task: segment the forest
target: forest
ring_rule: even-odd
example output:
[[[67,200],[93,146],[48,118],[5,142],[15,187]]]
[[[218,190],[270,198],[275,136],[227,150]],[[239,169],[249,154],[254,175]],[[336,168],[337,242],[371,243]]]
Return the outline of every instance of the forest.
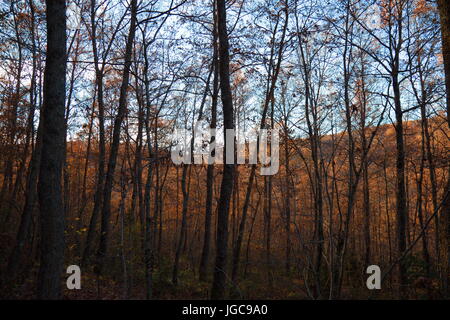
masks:
[[[0,0],[0,299],[86,300],[259,299],[329,300],[406,299],[442,300],[450,297],[450,0]],[[72,290],[67,283],[69,265],[81,271],[81,289]],[[368,285],[368,266],[380,269],[380,288],[372,291]]]

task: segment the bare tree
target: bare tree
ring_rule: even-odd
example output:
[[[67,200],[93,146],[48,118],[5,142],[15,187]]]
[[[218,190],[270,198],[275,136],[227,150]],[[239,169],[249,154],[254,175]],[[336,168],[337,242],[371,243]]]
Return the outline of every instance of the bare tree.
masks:
[[[110,219],[111,211],[111,196],[114,179],[114,175],[119,148],[121,127],[127,108],[127,97],[132,53],[133,46],[136,28],[137,16],[137,0],[132,0],[130,4],[131,17],[125,52],[123,73],[117,114],[115,118],[110,153],[105,180],[102,214],[100,241],[97,253],[97,270],[98,274],[102,274],[105,260],[109,244]]]
[[[216,256],[214,272],[214,277],[212,285],[211,296],[212,299],[224,299],[226,290],[226,274],[228,241],[228,222],[229,206],[233,188],[234,180],[235,164],[224,164],[219,203],[218,204],[218,212],[216,242]],[[219,70],[221,94],[222,105],[224,120],[224,137],[226,133],[226,129],[234,129],[233,108],[233,104],[230,83],[229,48],[228,35],[226,21],[226,11],[225,0],[216,0],[217,20],[217,24],[219,44]],[[225,143],[224,152],[224,160],[226,157],[227,147]]]

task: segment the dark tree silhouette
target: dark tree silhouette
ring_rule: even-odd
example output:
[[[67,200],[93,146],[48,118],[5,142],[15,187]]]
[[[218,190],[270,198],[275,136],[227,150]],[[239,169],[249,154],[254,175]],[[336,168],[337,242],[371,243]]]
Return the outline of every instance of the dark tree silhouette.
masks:
[[[38,297],[42,299],[59,299],[61,291],[60,285],[61,281],[60,276],[63,268],[65,243],[64,242],[64,210],[62,198],[61,181],[62,168],[64,163],[65,153],[65,139],[66,133],[65,120],[66,68],[66,7],[65,0],[52,0],[46,2],[47,38],[47,49],[43,93],[44,97],[43,108],[41,112],[42,130],[42,151],[38,187],[41,225],[40,264],[38,282]]]

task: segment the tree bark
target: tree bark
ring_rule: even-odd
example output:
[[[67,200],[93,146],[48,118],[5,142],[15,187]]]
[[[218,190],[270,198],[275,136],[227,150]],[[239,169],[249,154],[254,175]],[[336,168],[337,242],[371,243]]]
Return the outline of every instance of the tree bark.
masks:
[[[64,0],[46,0],[47,37],[47,54],[44,78],[42,122],[42,151],[38,187],[41,223],[40,264],[38,279],[38,299],[59,299],[61,292],[61,285],[60,276],[63,268],[64,258],[64,217],[61,182],[65,153],[64,145],[66,132],[65,121],[66,45],[66,5]]]
[[[205,207],[205,225],[203,245],[199,273],[199,281],[205,281],[207,276],[207,270],[210,252],[211,232],[211,227],[213,207],[213,197],[214,175],[214,164],[208,164],[206,184],[207,191]],[[215,130],[217,119],[217,106],[219,91],[219,74],[217,45],[216,14],[214,14],[214,18],[213,55],[213,67],[214,71],[213,88],[211,107],[211,119],[210,128]],[[216,141],[214,135],[210,140],[210,145]],[[215,150],[212,150],[211,157],[215,157]]]
[[[216,256],[213,281],[211,295],[211,299],[222,299],[225,297],[226,285],[226,269],[228,245],[228,220],[230,200],[233,188],[235,165],[234,164],[224,164],[219,203],[218,210],[216,248]],[[216,4],[217,6],[219,49],[219,68],[221,96],[224,120],[224,136],[227,129],[234,129],[233,108],[233,104],[230,83],[229,56],[229,47],[226,20],[226,11],[225,0],[217,0]],[[224,152],[224,159],[226,159],[226,153],[227,147],[225,143]]]

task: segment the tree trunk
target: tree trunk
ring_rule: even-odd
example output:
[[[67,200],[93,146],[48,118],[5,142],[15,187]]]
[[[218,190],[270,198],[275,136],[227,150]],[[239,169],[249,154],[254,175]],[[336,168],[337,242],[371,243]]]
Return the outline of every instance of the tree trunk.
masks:
[[[119,150],[121,126],[127,109],[127,92],[129,80],[133,44],[135,35],[137,15],[137,0],[132,0],[130,5],[131,7],[131,19],[129,32],[126,47],[124,61],[124,67],[119,100],[118,112],[114,122],[112,140],[104,189],[100,242],[97,254],[97,273],[101,275],[103,271],[103,268],[109,245],[109,237],[111,206],[111,199],[116,162]]]
[[[211,295],[211,299],[222,299],[225,297],[226,285],[226,274],[228,243],[228,223],[229,205],[233,187],[234,178],[235,164],[224,164],[223,172],[218,210],[216,247],[216,257]],[[224,120],[224,136],[226,133],[226,129],[234,129],[233,108],[233,104],[230,83],[229,56],[229,47],[226,20],[226,11],[225,0],[217,0],[218,33],[219,43],[219,69],[221,93],[222,104]],[[226,157],[227,147],[225,143],[224,154],[224,160]]]
[[[396,218],[397,228],[397,255],[400,257],[406,249],[406,231],[407,215],[406,198],[405,175],[405,156],[404,143],[403,120],[403,113],[401,108],[400,91],[397,72],[395,70],[392,78],[393,82],[394,99],[396,123],[395,125],[396,141],[397,154],[396,155],[396,202],[397,214]],[[405,298],[407,281],[406,266],[404,259],[399,262],[398,268],[399,292],[399,298]]]
[[[30,229],[36,202],[37,190],[37,184],[39,172],[42,146],[42,123],[40,123],[38,130],[36,144],[32,154],[28,170],[28,175],[26,184],[25,199],[24,207],[23,208],[19,228],[17,234],[16,243],[11,253],[7,268],[7,273],[12,281],[14,280],[18,270],[17,269],[23,254],[23,250],[30,233]]]
[[[96,78],[98,111],[99,129],[99,147],[98,170],[96,189],[94,197],[94,205],[90,221],[84,250],[82,258],[82,265],[86,264],[91,254],[91,250],[94,240],[98,218],[101,209],[103,197],[104,178],[105,160],[105,136],[104,113],[103,84],[103,73],[104,63],[101,69],[99,66],[99,58],[97,46],[96,31],[96,27],[97,23],[95,19],[96,15],[96,0],[91,0],[91,37]]]
[[[187,181],[188,164],[183,164],[183,167],[181,183],[182,192],[183,196],[182,215],[181,227],[176,250],[175,258],[172,275],[172,281],[175,286],[178,282],[179,258],[180,260],[181,253],[183,246],[183,242],[186,236],[187,220],[187,214],[189,197],[189,193],[187,184],[186,179]]]
[[[62,169],[65,155],[64,144],[66,132],[65,121],[66,47],[66,5],[64,0],[46,0],[47,37],[47,54],[44,78],[44,95],[42,117],[42,151],[38,187],[41,223],[40,264],[38,279],[38,298],[43,299],[59,299],[61,292],[61,285],[60,276],[63,268],[64,258],[64,215],[61,185]]]
[[[240,257],[240,253],[244,236],[248,210],[250,202],[250,199],[253,187],[253,183],[256,172],[256,164],[252,164],[250,174],[248,180],[247,188],[243,206],[241,220],[239,225],[236,243],[234,245],[233,250],[232,273],[232,280],[234,283],[237,279],[239,269]],[[288,8],[286,5],[285,10],[285,21],[277,57],[277,62],[272,75],[270,72],[267,81],[267,90],[260,122],[260,128],[263,129],[266,123],[266,117],[270,103],[273,99],[275,88],[280,70],[286,33],[288,22]],[[274,59],[275,51],[274,46],[271,51],[271,56],[270,58],[271,64]],[[275,27],[274,37],[277,29],[278,23]],[[256,143],[259,145],[259,136]],[[275,43],[275,37],[273,39],[272,43]]]
[[[207,191],[205,209],[205,225],[203,246],[199,271],[199,281],[205,281],[207,276],[207,270],[210,252],[211,232],[211,227],[213,207],[214,166],[215,164],[208,164],[206,184]],[[210,128],[215,130],[217,119],[217,107],[219,91],[219,74],[217,42],[217,32],[216,28],[217,24],[216,18],[216,14],[214,14],[214,18],[213,55],[213,67],[214,71],[213,88],[211,107],[211,119]],[[213,135],[210,140],[210,146],[215,142],[215,138]],[[215,150],[212,150],[211,157],[215,157]]]
[[[37,185],[40,163],[42,140],[42,125],[39,125],[35,147],[33,148],[34,121],[36,105],[35,93],[36,83],[37,61],[37,55],[35,35],[35,11],[33,1],[29,0],[31,25],[30,28],[32,44],[32,51],[33,57],[31,82],[30,91],[30,110],[27,127],[27,146],[30,142],[32,151],[26,179],[25,196],[25,201],[17,234],[15,246],[11,253],[7,268],[7,273],[12,281],[14,280],[20,260],[22,256],[24,246],[29,236],[31,223],[37,195]]]

